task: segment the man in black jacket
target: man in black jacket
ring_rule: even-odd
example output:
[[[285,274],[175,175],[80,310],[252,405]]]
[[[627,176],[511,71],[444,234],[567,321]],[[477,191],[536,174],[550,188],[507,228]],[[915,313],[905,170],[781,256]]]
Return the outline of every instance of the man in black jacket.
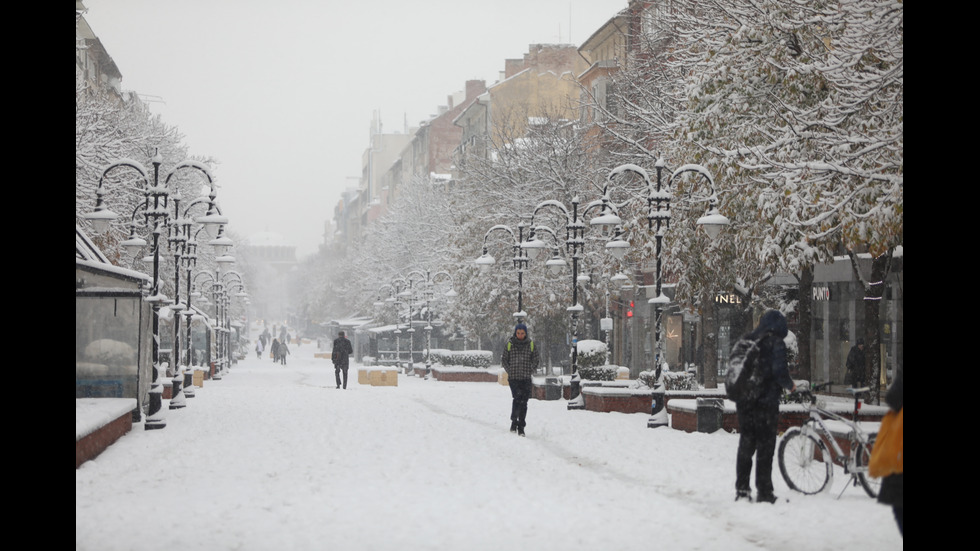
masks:
[[[863,338],[858,338],[854,347],[850,350],[846,359],[846,383],[855,389],[864,386],[866,378],[866,358],[864,350],[865,346]]]
[[[528,402],[530,398],[532,389],[532,377],[539,365],[539,352],[535,350],[534,343],[527,335],[527,326],[522,322],[516,325],[514,335],[508,340],[501,358],[501,365],[507,373],[509,385],[512,393],[511,432],[516,432],[521,436],[525,436],[526,417]]]
[[[335,373],[337,388],[340,389],[342,383],[345,390],[347,386],[349,363],[349,357],[353,352],[352,344],[345,336],[345,331],[340,331],[337,338],[333,342],[332,359],[335,369]],[[341,384],[341,370],[343,374],[343,380]]]
[[[776,502],[771,476],[773,458],[777,436],[778,410],[782,389],[795,390],[795,385],[788,372],[784,339],[788,333],[787,319],[779,311],[769,310],[764,314],[757,328],[747,336],[759,342],[759,351],[756,368],[764,374],[761,382],[763,390],[756,400],[736,403],[740,434],[736,465],[736,499],[750,499],[750,476],[754,456],[755,457],[757,501],[772,503]]]

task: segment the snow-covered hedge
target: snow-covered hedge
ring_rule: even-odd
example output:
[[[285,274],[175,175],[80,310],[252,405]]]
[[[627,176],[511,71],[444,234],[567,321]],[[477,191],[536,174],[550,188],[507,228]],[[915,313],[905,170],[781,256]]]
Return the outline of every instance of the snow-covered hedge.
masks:
[[[617,375],[619,370],[619,366],[612,365],[586,366],[579,365],[579,374],[582,379],[597,381],[613,381],[617,379]]]
[[[430,353],[434,361],[447,366],[462,366],[482,368],[488,368],[491,364],[493,355],[491,351],[479,350],[473,350],[455,351],[443,349],[432,349]]]
[[[577,341],[577,364],[581,370],[584,367],[595,367],[604,365],[606,361],[607,346],[604,342],[596,340],[585,340]]]
[[[664,385],[665,390],[700,390],[700,386],[697,381],[694,373],[677,371],[671,371],[663,370],[661,374],[661,381]],[[655,375],[655,371],[643,371],[638,374],[638,379],[640,383],[649,388],[655,388],[656,384]]]

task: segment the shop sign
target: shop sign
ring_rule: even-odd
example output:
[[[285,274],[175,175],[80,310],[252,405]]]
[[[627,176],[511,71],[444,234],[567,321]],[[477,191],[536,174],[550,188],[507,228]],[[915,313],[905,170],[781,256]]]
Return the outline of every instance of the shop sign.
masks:
[[[813,300],[818,301],[827,301],[831,300],[831,294],[829,286],[814,286],[812,292],[813,290]]]
[[[740,298],[737,294],[733,293],[718,293],[715,298],[716,303],[721,304],[741,304]]]

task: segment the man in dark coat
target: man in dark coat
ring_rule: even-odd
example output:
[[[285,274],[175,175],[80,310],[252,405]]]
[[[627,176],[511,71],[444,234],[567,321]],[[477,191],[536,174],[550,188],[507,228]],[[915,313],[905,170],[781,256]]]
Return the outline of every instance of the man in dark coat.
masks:
[[[789,374],[786,359],[786,349],[784,339],[788,333],[787,319],[779,311],[769,310],[763,316],[758,326],[747,337],[759,342],[756,368],[762,371],[762,392],[756,400],[736,403],[740,434],[736,465],[736,499],[751,499],[750,476],[754,455],[755,459],[757,501],[775,503],[771,473],[777,434],[778,410],[782,389],[795,390],[795,385]]]
[[[334,365],[337,388],[340,389],[342,384],[345,390],[347,386],[349,363],[349,358],[353,351],[352,344],[345,336],[345,331],[340,331],[337,338],[333,342],[332,361]],[[341,383],[341,371],[343,375],[343,379]]]
[[[850,350],[846,359],[846,382],[853,388],[860,388],[865,384],[866,376],[866,362],[864,348],[865,346],[863,338],[859,338],[856,342],[855,346]]]
[[[525,436],[526,416],[528,403],[532,389],[532,377],[539,365],[539,352],[535,350],[534,343],[527,334],[527,326],[521,322],[516,325],[514,334],[508,341],[502,356],[501,364],[508,376],[509,385],[512,393],[511,432],[516,432],[521,436]]]

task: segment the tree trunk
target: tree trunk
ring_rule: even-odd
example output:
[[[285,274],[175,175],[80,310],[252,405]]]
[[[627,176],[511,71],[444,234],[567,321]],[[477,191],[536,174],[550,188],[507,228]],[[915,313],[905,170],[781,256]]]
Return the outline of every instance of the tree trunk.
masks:
[[[864,288],[865,325],[864,330],[867,383],[870,388],[869,403],[880,404],[881,351],[880,314],[885,285],[884,281],[888,274],[893,250],[889,250],[885,253],[872,259],[870,278],[866,282],[861,275],[856,255],[849,250],[849,254],[855,275]]]
[[[717,306],[713,294],[707,294],[702,297],[702,342],[704,363],[702,370],[704,375],[703,384],[705,388],[717,388],[718,354],[717,348],[718,334]]]
[[[811,380],[811,345],[814,271],[812,264],[807,264],[802,268],[799,280],[799,319],[798,338],[797,375],[800,379]]]

